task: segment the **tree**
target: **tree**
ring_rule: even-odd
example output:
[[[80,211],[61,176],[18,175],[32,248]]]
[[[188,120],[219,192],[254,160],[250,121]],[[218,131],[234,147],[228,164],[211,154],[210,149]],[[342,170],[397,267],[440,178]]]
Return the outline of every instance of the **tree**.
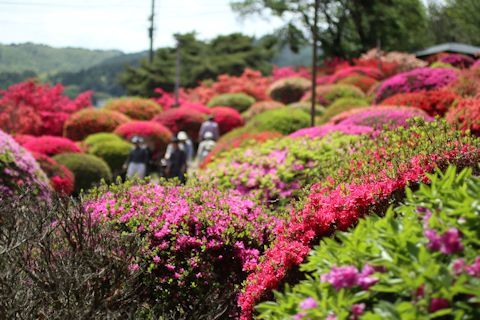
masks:
[[[289,42],[298,47],[299,38],[305,41],[312,38],[313,33],[316,32],[323,51],[326,56],[345,57],[351,57],[375,47],[379,41],[385,50],[402,50],[409,51],[423,46],[426,40],[427,16],[425,7],[420,0],[320,0],[319,7],[319,21],[318,28],[314,28],[314,0],[293,0],[289,1],[277,0],[243,0],[232,2],[232,8],[243,16],[265,12],[285,19],[285,29]]]
[[[275,39],[271,37],[265,37],[259,40],[238,33],[217,37],[210,41],[202,41],[197,39],[194,33],[174,35],[180,47],[180,58],[181,62],[180,83],[183,87],[192,87],[196,85],[202,80],[215,78],[221,74],[240,75],[247,67],[262,71],[264,73],[270,71],[271,67],[270,61],[275,53]],[[162,48],[157,50],[152,63],[144,60],[138,68],[128,68],[121,77],[121,81],[130,94],[145,96],[153,96],[155,87],[170,91],[174,90],[176,48]]]

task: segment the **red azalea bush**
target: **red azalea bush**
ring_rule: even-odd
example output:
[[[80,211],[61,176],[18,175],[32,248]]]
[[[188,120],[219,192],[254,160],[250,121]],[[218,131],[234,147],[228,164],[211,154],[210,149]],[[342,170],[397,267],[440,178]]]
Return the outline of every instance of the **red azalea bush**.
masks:
[[[51,185],[56,192],[66,195],[71,195],[74,189],[74,185],[75,181],[73,173],[65,166],[60,164],[52,158],[40,153],[34,152],[33,154],[37,162],[45,173],[49,179]]]
[[[342,68],[337,71],[332,75],[330,79],[330,83],[335,83],[345,78],[352,76],[356,76],[360,75],[363,76],[367,76],[378,80],[382,79],[382,72],[378,68],[369,66],[347,66],[349,67]]]
[[[277,81],[277,80],[286,78],[299,77],[309,79],[311,78],[310,70],[305,67],[299,67],[295,68],[290,66],[283,67],[273,66],[272,75],[272,77],[273,81]]]
[[[208,107],[200,103],[184,102],[180,105],[180,108],[185,108],[185,109],[197,111],[206,115],[208,115],[212,113],[211,108]]]
[[[439,89],[441,90],[424,91],[409,93],[400,93],[390,97],[381,102],[382,105],[402,106],[412,106],[423,110],[432,116],[443,116],[455,102],[461,98],[456,93],[445,89]]]
[[[377,130],[383,130],[386,125],[390,130],[401,126],[405,128],[409,127],[411,124],[408,120],[417,117],[419,117],[426,121],[433,121],[433,118],[427,115],[423,110],[411,107],[395,107],[385,106],[383,107],[371,107],[359,109],[353,111],[349,111],[349,115],[345,117],[344,116],[342,121],[338,122],[338,125],[353,126],[367,126]],[[341,113],[337,119],[342,117]]]
[[[341,125],[343,124],[335,125],[327,124],[325,125],[301,129],[289,135],[289,137],[294,138],[300,137],[317,138],[322,138],[331,133],[338,132],[348,135],[354,135],[369,134],[374,132],[373,128],[367,126],[347,125]]]
[[[247,284],[239,299],[242,315],[241,319],[251,319],[254,305],[260,300],[268,297],[268,293],[277,288],[284,279],[289,275],[291,270],[302,262],[315,244],[323,237],[331,235],[337,230],[345,231],[354,226],[360,218],[374,210],[379,214],[387,209],[392,200],[399,197],[406,186],[428,181],[427,174],[450,164],[454,164],[460,167],[476,165],[480,161],[479,142],[471,137],[460,135],[441,123],[425,124],[418,123],[418,126],[396,131],[380,133],[377,139],[367,139],[359,140],[354,148],[356,152],[342,157],[326,179],[313,186],[306,202],[301,210],[292,212],[289,223],[277,233],[277,238],[261,259],[255,270],[247,279]]]
[[[84,108],[91,106],[91,100],[92,92],[85,92],[81,94],[73,100],[63,95],[64,87],[60,84],[53,86],[46,84],[39,84],[32,80],[28,80],[11,86],[7,89],[0,92],[0,128],[8,132],[18,134],[47,135],[61,136],[64,123],[71,114]]]
[[[404,72],[419,68],[425,67],[429,64],[427,62],[419,59],[413,54],[408,54],[408,53],[392,51],[393,52],[385,52],[377,49],[373,49],[362,55],[359,59],[355,60],[357,64],[361,65],[365,63],[368,65],[374,64],[374,66],[378,65],[383,66],[391,65],[387,68],[392,72],[386,72],[386,75],[389,76],[399,72]],[[390,67],[395,65],[395,68]]]
[[[268,110],[281,108],[285,106],[285,105],[279,102],[275,101],[257,101],[259,102],[255,102],[252,106],[250,106],[248,110],[243,113],[242,114],[242,115],[247,121],[257,115],[263,112]]]
[[[168,128],[171,132],[175,134],[181,131],[185,131],[192,140],[197,140],[199,131],[201,125],[206,119],[205,115],[197,111],[192,110],[185,108],[174,108],[166,111],[161,114],[156,116],[152,121],[157,122]]]
[[[470,70],[463,70],[460,74],[457,80],[450,84],[449,89],[452,91],[465,98],[470,97],[476,97],[480,96],[480,68],[473,68]]]
[[[134,120],[149,120],[158,114],[162,112],[162,107],[154,101],[150,99],[143,98],[137,97],[124,97],[108,101],[104,107],[104,109],[112,111],[116,111],[126,115],[130,118]]]
[[[50,157],[58,154],[65,153],[78,153],[82,152],[80,148],[71,140],[67,138],[62,137],[50,136],[43,136],[30,139],[24,144],[22,146],[28,150],[32,152],[36,152]]]
[[[28,143],[35,140],[36,138],[35,136],[29,135],[18,134],[13,136],[14,140],[19,144],[23,146]]]
[[[232,108],[228,107],[212,107],[211,110],[214,116],[214,120],[218,123],[220,134],[222,135],[236,128],[244,125],[244,120],[241,115],[238,111]]]
[[[461,54],[446,54],[439,59],[440,62],[449,64],[453,66],[453,67],[465,69],[469,68],[475,63],[475,59],[469,56]]]
[[[292,77],[288,78],[284,78],[276,81],[272,83],[268,89],[268,94],[273,100],[278,101],[284,104],[288,104],[299,101],[305,93],[311,86],[311,82],[307,79],[299,77]]]
[[[316,99],[318,103],[324,106],[328,106],[334,102],[338,99],[347,97],[358,98],[364,98],[365,96],[362,90],[352,85],[340,84],[334,84],[330,85],[321,85],[316,87]],[[307,92],[301,100],[304,101],[311,101],[311,92]]]
[[[151,144],[156,152],[161,152],[165,150],[167,145],[171,141],[172,137],[172,132],[166,127],[159,123],[152,121],[133,121],[121,125],[115,129],[114,133],[122,137],[127,140],[129,140],[134,136],[140,136],[144,138],[148,144]]]
[[[458,77],[458,73],[455,69],[447,68],[420,68],[407,72],[398,74],[385,80],[379,87],[376,92],[375,98],[375,102],[379,103],[389,97],[399,93],[406,93],[439,89],[448,85],[456,81]]]
[[[127,116],[115,111],[92,109],[85,110],[82,110],[74,114],[65,122],[64,135],[65,136],[75,141],[81,141],[89,135],[100,132],[111,132],[115,130],[115,128],[122,124],[129,122],[130,120]]]
[[[339,84],[343,84],[352,85],[361,89],[364,93],[368,93],[371,88],[379,82],[375,79],[375,78],[363,75],[353,75],[342,79],[337,82]]]
[[[480,99],[471,99],[464,99],[460,100],[458,104],[450,109],[446,115],[447,121],[451,124],[456,126],[464,131],[469,130],[475,135],[480,136]]]

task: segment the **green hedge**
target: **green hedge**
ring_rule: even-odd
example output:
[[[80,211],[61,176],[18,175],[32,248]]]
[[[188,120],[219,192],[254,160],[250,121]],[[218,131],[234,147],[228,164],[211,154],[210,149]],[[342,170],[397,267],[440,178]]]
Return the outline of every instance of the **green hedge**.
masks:
[[[118,135],[113,133],[109,133],[101,132],[103,133],[98,133],[92,134],[88,136],[83,140],[83,144],[87,149],[96,145],[97,144],[106,142],[117,141],[123,141],[121,137]]]
[[[130,152],[132,148],[132,144],[121,140],[119,141],[107,141],[98,143],[93,146],[89,149],[89,153],[94,155],[102,159],[107,163],[114,174],[116,175],[120,173],[123,165],[127,159]]]
[[[310,124],[310,119],[309,115],[300,109],[294,109],[287,107],[283,108],[275,109],[264,112],[256,116],[248,123],[246,127],[260,131],[276,131],[285,135],[292,133],[302,128],[308,127]]]
[[[247,110],[256,100],[252,97],[246,94],[242,93],[226,93],[228,94],[223,94],[212,97],[208,103],[208,107],[223,106],[232,107],[241,113]]]

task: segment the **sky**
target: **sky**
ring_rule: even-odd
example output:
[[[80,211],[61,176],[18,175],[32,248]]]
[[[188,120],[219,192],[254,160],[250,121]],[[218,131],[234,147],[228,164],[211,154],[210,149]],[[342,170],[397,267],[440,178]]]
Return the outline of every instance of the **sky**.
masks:
[[[56,47],[79,47],[91,49],[117,49],[128,53],[147,50],[149,45],[147,29],[149,25],[148,19],[151,8],[151,0],[0,0],[0,43],[5,44],[30,42],[46,44]],[[236,32],[259,36],[269,33],[281,25],[280,19],[267,19],[259,17],[241,19],[230,9],[229,0],[156,0],[155,32],[154,47],[170,46],[174,44],[172,34],[196,31],[200,39],[210,39],[218,35]]]

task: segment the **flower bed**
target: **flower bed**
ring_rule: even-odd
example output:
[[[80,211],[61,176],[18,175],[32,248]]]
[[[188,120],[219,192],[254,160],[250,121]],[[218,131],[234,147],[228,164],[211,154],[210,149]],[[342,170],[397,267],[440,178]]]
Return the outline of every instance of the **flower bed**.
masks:
[[[368,318],[381,314],[385,318],[432,318],[444,315],[454,318],[466,316],[471,319],[480,317],[480,312],[476,302],[480,297],[480,246],[476,234],[480,225],[479,212],[475,208],[480,179],[471,176],[471,171],[465,171],[456,176],[455,169],[451,168],[445,173],[431,177],[432,186],[422,185],[416,193],[407,192],[406,204],[389,210],[384,218],[373,216],[360,221],[353,232],[337,234],[336,239],[325,238],[300,268],[309,275],[308,279],[276,296],[276,302],[262,304],[257,308],[261,313],[258,319],[293,319]]]
[[[103,109],[119,112],[125,115],[134,120],[151,120],[153,117],[162,112],[162,107],[153,100],[137,97],[122,97],[124,98],[113,99],[107,102]]]

